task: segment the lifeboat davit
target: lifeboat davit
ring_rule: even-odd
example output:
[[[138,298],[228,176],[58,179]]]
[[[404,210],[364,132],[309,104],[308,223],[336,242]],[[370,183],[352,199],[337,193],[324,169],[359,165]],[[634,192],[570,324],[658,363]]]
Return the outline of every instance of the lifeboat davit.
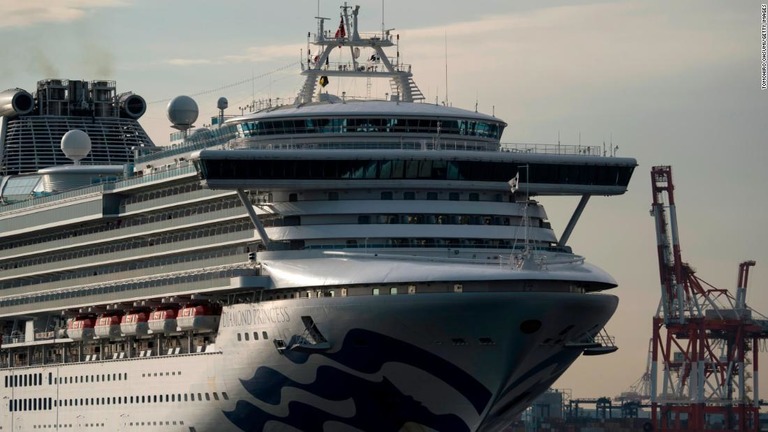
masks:
[[[74,340],[93,339],[94,335],[95,318],[92,316],[79,316],[69,321],[67,327],[67,333],[68,337]]]
[[[218,329],[221,316],[221,306],[218,304],[202,303],[204,304],[189,304],[180,309],[177,319],[177,324],[180,330],[185,331],[192,331],[201,332],[214,331]]]
[[[178,306],[166,306],[157,309],[151,312],[148,322],[149,329],[155,333],[170,333],[177,332],[177,322]]]
[[[123,312],[121,311],[115,311],[111,312],[108,312],[101,315],[97,318],[94,328],[95,336],[101,338],[117,338],[121,337],[120,323]]]
[[[120,325],[120,330],[124,336],[142,336],[147,334],[149,329],[148,321],[149,319],[149,313],[145,311],[131,311],[123,316]]]

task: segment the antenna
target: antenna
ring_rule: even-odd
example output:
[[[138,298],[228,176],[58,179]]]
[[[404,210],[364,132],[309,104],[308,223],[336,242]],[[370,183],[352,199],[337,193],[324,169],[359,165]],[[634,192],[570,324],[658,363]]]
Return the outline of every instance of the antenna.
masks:
[[[447,28],[445,31],[445,36],[444,40],[445,50],[445,101],[447,105],[448,103],[448,59]]]
[[[385,30],[384,9],[385,2],[386,1],[382,0],[382,4],[381,6],[382,10],[381,19],[382,39],[384,39]]]

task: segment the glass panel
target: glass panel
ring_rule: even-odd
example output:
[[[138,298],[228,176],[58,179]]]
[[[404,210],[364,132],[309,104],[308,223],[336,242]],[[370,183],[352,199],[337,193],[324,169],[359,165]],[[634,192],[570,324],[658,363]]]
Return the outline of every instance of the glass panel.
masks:
[[[406,164],[405,177],[406,178],[412,179],[414,178],[418,178],[419,162],[420,161],[406,161],[405,164]]]
[[[419,173],[418,177],[421,178],[431,178],[432,172],[432,161],[421,161],[419,165]]]
[[[393,161],[382,161],[380,171],[379,178],[383,179],[387,179],[391,178],[392,172]]]

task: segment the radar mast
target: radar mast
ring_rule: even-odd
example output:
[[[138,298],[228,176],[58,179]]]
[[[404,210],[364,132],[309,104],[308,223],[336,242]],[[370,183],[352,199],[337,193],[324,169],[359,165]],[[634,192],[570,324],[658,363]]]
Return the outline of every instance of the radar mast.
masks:
[[[335,32],[325,30],[324,21],[329,19],[318,16],[318,31],[312,44],[319,49],[315,55],[308,49],[302,73],[306,78],[295,101],[295,106],[318,101],[316,94],[318,84],[324,88],[333,77],[340,78],[389,78],[392,90],[390,99],[394,101],[411,102],[425,100],[424,96],[413,80],[410,65],[401,64],[398,48],[396,60],[392,63],[384,48],[398,47],[399,42],[399,35],[393,37],[390,29],[385,30],[383,25],[381,33],[359,33],[358,25],[359,6],[348,6],[346,2],[341,8],[339,27]],[[335,48],[349,51],[349,61],[330,62],[330,56]],[[373,54],[364,61],[359,61],[362,49],[373,49]]]

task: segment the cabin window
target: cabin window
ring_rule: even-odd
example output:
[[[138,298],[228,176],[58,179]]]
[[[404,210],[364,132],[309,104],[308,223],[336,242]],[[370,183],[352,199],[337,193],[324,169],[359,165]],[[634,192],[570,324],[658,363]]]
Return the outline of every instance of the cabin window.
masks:
[[[263,331],[262,334],[263,339],[266,340],[268,339],[268,335],[266,331]]]
[[[392,200],[393,198],[393,192],[389,191],[383,191],[385,192],[381,192],[381,200]]]
[[[372,292],[372,296],[373,295],[375,296],[380,294],[380,289],[378,288],[373,288]]]
[[[458,192],[450,192],[449,195],[449,200],[454,201],[458,201],[460,200],[460,196]]]
[[[403,197],[404,195],[404,200],[415,200],[415,192],[411,191],[406,191],[408,192],[404,192]]]
[[[259,333],[254,331],[253,334],[253,338],[254,340],[258,340],[259,339],[258,334]]]
[[[336,191],[330,191],[332,192],[328,192],[328,200],[334,201],[339,200],[339,193]]]
[[[249,341],[249,333],[244,333],[244,337],[245,341]]]
[[[289,195],[289,202],[296,202],[297,200],[297,195],[296,193],[292,193],[290,194]]]
[[[436,192],[427,192],[427,200],[437,200],[438,198],[438,193]]]

